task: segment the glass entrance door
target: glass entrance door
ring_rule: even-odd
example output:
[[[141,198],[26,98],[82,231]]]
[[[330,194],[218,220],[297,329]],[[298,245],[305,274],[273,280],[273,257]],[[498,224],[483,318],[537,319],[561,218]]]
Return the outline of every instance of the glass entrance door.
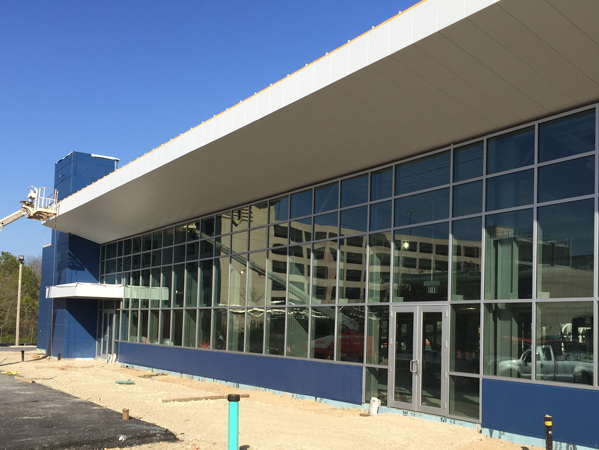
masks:
[[[114,352],[114,317],[115,315],[113,311],[104,311],[103,314],[102,326],[101,347],[101,356],[106,356],[106,357]]]
[[[447,415],[447,395],[448,379],[447,375],[448,349],[447,342],[448,310],[446,306],[425,306],[392,306],[390,330],[394,330],[395,338],[390,340],[390,371],[389,378],[392,388],[390,392],[389,406],[441,415]]]

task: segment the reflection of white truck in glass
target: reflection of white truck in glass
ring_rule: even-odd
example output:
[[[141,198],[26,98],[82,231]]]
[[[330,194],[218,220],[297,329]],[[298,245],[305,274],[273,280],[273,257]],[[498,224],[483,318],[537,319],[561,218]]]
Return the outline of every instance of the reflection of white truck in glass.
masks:
[[[536,347],[536,374],[538,380],[556,381],[585,384],[591,385],[593,381],[593,364],[592,355],[582,352],[566,352],[556,356],[551,345],[542,345]],[[527,349],[522,354],[520,358],[516,360],[508,360],[499,362],[498,373],[501,376],[516,376],[520,378],[531,379],[531,349]]]

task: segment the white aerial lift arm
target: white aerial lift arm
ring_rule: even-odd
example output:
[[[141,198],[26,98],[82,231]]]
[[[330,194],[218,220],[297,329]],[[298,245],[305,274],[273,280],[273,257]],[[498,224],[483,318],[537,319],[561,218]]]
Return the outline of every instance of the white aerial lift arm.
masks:
[[[37,188],[29,186],[28,201],[21,201],[22,207],[21,209],[0,220],[0,231],[5,226],[23,217],[43,221],[55,215],[57,210],[57,191],[53,189],[49,189],[44,187]],[[47,190],[48,195],[45,194]]]

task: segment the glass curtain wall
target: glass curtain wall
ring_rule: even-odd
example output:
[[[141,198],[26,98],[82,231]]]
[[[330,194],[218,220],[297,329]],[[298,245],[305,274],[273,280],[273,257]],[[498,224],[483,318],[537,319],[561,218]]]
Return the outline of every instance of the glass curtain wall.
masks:
[[[591,107],[525,125],[363,173],[108,244],[101,247],[100,282],[125,284],[125,297],[119,307],[120,341],[226,351],[258,353],[278,357],[305,358],[364,365],[365,400],[375,395],[386,403],[388,374],[389,312],[389,306],[415,302],[448,304],[450,313],[449,415],[478,421],[481,377],[524,378],[536,383],[553,383],[598,388],[593,367],[597,295],[596,248],[597,185],[596,108]]]

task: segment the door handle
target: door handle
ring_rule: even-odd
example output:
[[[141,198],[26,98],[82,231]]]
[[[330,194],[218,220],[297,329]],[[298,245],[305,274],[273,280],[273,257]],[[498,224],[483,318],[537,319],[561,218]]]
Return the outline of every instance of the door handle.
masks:
[[[410,372],[415,374],[418,375],[418,360],[411,360],[410,363]]]

